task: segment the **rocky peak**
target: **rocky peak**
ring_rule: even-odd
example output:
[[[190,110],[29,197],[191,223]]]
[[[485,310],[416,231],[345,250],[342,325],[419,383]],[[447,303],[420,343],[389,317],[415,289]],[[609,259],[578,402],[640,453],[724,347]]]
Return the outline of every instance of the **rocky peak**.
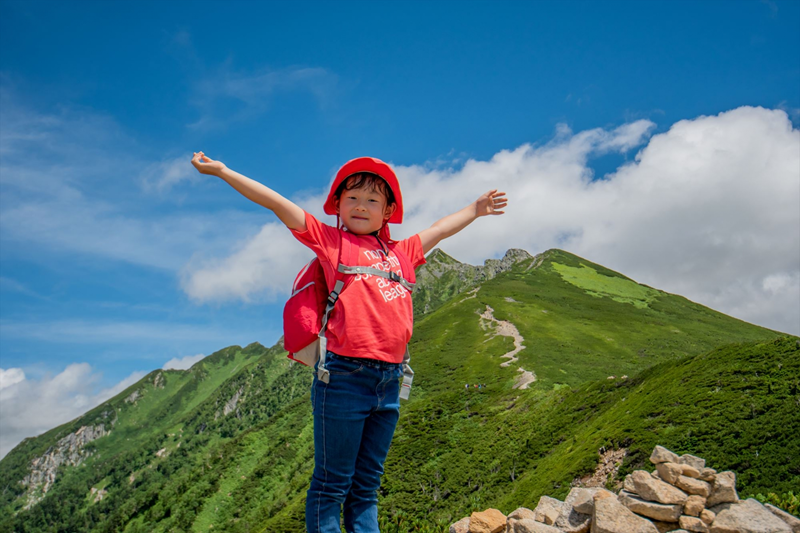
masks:
[[[527,251],[520,249],[514,249],[512,248],[507,251],[502,259],[498,260],[492,259],[488,259],[484,262],[483,273],[485,275],[485,279],[490,279],[494,277],[499,273],[511,270],[514,264],[534,258]]]
[[[483,266],[475,266],[460,262],[436,247],[426,258],[428,262],[417,270],[417,288],[414,298],[414,307],[415,313],[422,314],[429,312],[438,307],[443,301],[452,297],[457,294],[468,291],[486,280],[492,279],[499,274],[510,270],[517,264],[534,258],[527,251],[519,249],[509,249],[501,259],[489,259],[485,261]]]

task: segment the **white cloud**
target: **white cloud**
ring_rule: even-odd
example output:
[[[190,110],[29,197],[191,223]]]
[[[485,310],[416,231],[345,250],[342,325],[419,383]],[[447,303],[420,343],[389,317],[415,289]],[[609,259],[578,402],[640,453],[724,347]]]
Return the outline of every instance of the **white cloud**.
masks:
[[[97,385],[101,377],[99,373],[94,372],[88,363],[77,363],[68,365],[61,373],[54,376],[46,376],[39,380],[26,379],[22,369],[16,368],[5,370],[0,369],[0,459],[26,437],[33,437],[57,426],[70,421],[119,393],[145,376],[147,372],[134,372],[114,386],[106,389],[99,389]]]
[[[443,242],[441,247],[459,260],[472,263],[499,256],[512,246],[537,253],[556,246],[608,267],[643,283],[687,298],[743,320],[785,332],[800,334],[800,131],[794,129],[785,111],[743,107],[715,115],[677,122],[666,132],[652,136],[635,158],[601,180],[593,180],[590,158],[610,151],[625,152],[647,141],[654,124],[644,119],[609,130],[595,129],[574,134],[565,126],[559,126],[553,139],[544,145],[525,145],[498,153],[488,161],[468,160],[460,169],[394,166],[402,184],[406,215],[403,226],[394,230],[395,237],[412,235],[444,216],[460,209],[491,188],[506,190],[510,202],[505,215],[478,220],[459,234]],[[216,299],[235,297],[245,300],[258,291],[286,292],[303,262],[287,230],[273,222],[230,257],[217,260],[212,266],[185,269],[184,288],[193,297]],[[327,190],[297,203],[317,214]]]
[[[204,353],[191,356],[187,356],[180,358],[173,358],[168,361],[163,365],[162,369],[167,370],[167,369],[186,370],[192,367],[196,363],[203,359],[205,357]]]
[[[260,232],[250,240],[243,242],[231,256],[220,259],[206,259],[194,258],[181,270],[181,284],[184,291],[195,301],[203,301],[239,299],[249,302],[254,295],[271,299],[288,292],[298,270],[314,256],[292,236],[287,228],[281,223],[270,223],[263,226]]]
[[[15,368],[5,369],[0,368],[0,390],[4,389],[22,381],[25,380],[25,375],[23,370],[19,368]]]

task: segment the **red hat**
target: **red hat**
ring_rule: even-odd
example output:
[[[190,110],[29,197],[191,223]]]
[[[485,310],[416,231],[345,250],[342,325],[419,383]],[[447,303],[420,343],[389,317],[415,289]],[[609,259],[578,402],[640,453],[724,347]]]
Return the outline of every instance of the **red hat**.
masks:
[[[394,195],[397,206],[395,211],[388,221],[388,223],[401,223],[403,218],[403,208],[402,197],[398,180],[394,172],[388,164],[376,158],[368,157],[361,157],[349,161],[340,168],[333,182],[327,199],[324,205],[324,212],[329,215],[337,215],[335,205],[334,194],[341,183],[351,175],[362,172],[368,172],[378,175],[386,181]]]

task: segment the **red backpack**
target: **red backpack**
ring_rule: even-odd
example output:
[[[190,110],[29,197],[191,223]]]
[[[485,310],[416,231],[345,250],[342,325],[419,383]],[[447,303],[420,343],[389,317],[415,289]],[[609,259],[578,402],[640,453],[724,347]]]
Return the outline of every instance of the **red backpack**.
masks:
[[[303,267],[296,277],[291,294],[284,308],[283,318],[284,334],[284,348],[289,352],[288,357],[307,366],[313,367],[319,360],[318,379],[328,384],[330,375],[325,365],[325,360],[327,351],[325,334],[328,318],[341,293],[352,280],[352,275],[369,274],[387,278],[400,284],[412,293],[415,285],[391,271],[387,272],[376,268],[357,266],[359,247],[354,235],[340,230],[340,242],[337,272],[333,289],[329,290],[321,263],[316,257]],[[407,348],[404,358],[404,377],[400,397],[407,400],[414,374],[409,365],[410,356]],[[395,248],[395,253],[400,263],[403,272],[413,272],[410,262],[404,253]]]

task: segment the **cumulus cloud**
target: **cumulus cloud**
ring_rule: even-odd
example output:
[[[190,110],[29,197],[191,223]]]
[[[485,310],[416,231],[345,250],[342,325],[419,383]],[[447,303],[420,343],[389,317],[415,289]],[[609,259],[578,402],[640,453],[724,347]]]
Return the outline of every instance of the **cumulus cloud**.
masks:
[[[11,368],[7,370],[0,368],[0,390],[4,389],[22,381],[25,380],[25,375],[23,370],[19,368]]]
[[[204,353],[191,356],[187,356],[180,358],[173,358],[168,361],[163,365],[162,369],[166,370],[170,369],[181,370],[186,370],[192,367],[196,363],[203,359],[205,357]]]
[[[185,265],[180,274],[182,288],[191,299],[197,302],[237,299],[250,302],[252,297],[257,295],[261,298],[273,299],[287,292],[301,266],[312,258],[313,254],[298,243],[282,223],[270,223],[263,226],[256,236],[241,243],[231,256],[220,258],[202,258],[198,255]]]
[[[146,372],[134,372],[111,388],[101,389],[98,385],[101,377],[87,362],[68,365],[62,372],[54,376],[46,376],[38,380],[27,379],[21,368],[0,369],[0,459],[25,438],[38,435],[52,428],[70,421],[119,393],[142,378]]]
[[[491,188],[507,191],[510,203],[504,216],[484,218],[441,244],[441,248],[461,261],[476,263],[501,255],[509,248],[522,248],[534,253],[557,247],[597,262],[643,283],[685,297],[735,317],[784,332],[800,334],[800,132],[793,127],[785,111],[742,106],[732,111],[676,122],[668,131],[651,136],[655,124],[644,119],[610,130],[596,129],[575,133],[560,125],[550,142],[501,151],[487,161],[468,160],[461,168],[433,168],[426,166],[394,166],[403,187],[406,215],[403,227],[394,230],[395,236],[410,236],[448,214],[460,209]],[[299,246],[279,223],[271,223],[236,253],[206,266],[188,266],[184,271],[184,290],[200,299],[249,298],[251,294],[263,290],[275,295],[287,292],[293,277],[301,265]],[[590,158],[610,152],[623,153],[643,145],[634,158],[601,179],[595,179]],[[326,190],[297,202],[317,215]]]

